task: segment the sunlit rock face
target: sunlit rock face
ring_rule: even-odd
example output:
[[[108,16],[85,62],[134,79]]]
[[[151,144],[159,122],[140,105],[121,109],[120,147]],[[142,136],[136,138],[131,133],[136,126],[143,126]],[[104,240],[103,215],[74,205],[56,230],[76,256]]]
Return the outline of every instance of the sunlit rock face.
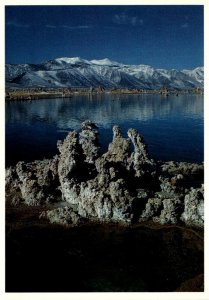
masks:
[[[73,131],[69,133],[63,142],[58,141],[59,154],[50,160],[35,161],[31,163],[20,162],[15,166],[6,170],[6,191],[7,197],[14,205],[18,205],[22,202],[31,206],[44,204],[45,210],[41,215],[53,223],[78,225],[82,221],[92,220],[110,222],[121,222],[126,224],[150,220],[162,224],[175,224],[183,222],[189,226],[203,227],[204,219],[203,182],[203,165],[199,164],[168,162],[164,163],[155,161],[149,156],[148,150],[143,138],[135,129],[128,129],[127,137],[123,137],[118,126],[113,126],[113,138],[106,153],[102,154],[100,150],[97,126],[92,122],[88,120],[82,123],[80,132]],[[46,205],[51,206],[55,201],[60,208],[46,210]]]
[[[192,226],[196,225],[198,227],[203,227],[204,223],[204,188],[202,184],[201,188],[195,188],[197,189],[191,188],[191,189],[189,193],[185,195],[184,204],[184,211],[181,218],[187,225]]]
[[[33,206],[44,204],[48,202],[53,202],[57,201],[60,197],[60,192],[58,188],[58,174],[57,169],[58,161],[56,155],[52,160],[35,161],[31,163],[25,163],[21,161],[17,163],[16,167],[11,167],[6,170],[6,195],[11,198],[12,204],[17,205],[23,202],[28,205],[35,205]]]

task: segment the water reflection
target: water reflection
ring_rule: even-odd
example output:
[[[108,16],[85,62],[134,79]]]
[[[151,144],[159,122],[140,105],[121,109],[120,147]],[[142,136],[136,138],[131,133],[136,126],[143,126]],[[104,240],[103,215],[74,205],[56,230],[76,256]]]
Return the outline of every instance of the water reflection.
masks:
[[[41,158],[44,156],[52,156],[56,151],[56,139],[65,137],[67,130],[76,129],[80,128],[80,123],[86,119],[91,119],[99,125],[102,141],[103,149],[112,138],[111,128],[113,124],[119,124],[125,132],[130,127],[136,127],[145,137],[154,156],[160,159],[167,159],[193,161],[203,161],[203,97],[199,95],[184,95],[164,97],[157,95],[101,95],[93,96],[78,96],[68,99],[52,99],[27,102],[15,102],[6,104],[6,135],[7,155],[6,159],[8,164],[15,160]],[[17,154],[15,158],[11,158],[12,149],[17,149]],[[175,149],[171,149],[169,145],[171,141],[175,143]]]

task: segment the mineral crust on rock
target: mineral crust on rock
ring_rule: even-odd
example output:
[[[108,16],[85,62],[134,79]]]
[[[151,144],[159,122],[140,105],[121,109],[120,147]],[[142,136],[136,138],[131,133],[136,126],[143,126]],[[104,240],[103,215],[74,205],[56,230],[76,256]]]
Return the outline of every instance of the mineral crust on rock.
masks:
[[[61,194],[58,188],[59,184],[58,174],[57,170],[58,158],[56,155],[52,160],[35,161],[31,163],[25,163],[22,161],[18,162],[15,167],[11,167],[6,170],[6,195],[8,195],[11,200],[13,204],[17,204],[21,201],[28,205],[39,205],[47,202],[51,202],[58,201]]]
[[[96,130],[97,126],[92,122],[89,119],[81,124],[82,128],[82,130],[79,134],[79,143],[80,143],[84,154],[86,158],[85,159],[86,162],[90,163],[94,163],[95,161],[99,156],[100,147],[99,146],[98,135],[98,131]]]
[[[54,223],[79,225],[83,219],[110,222],[120,222],[127,223],[150,220],[163,224],[175,224],[182,222],[189,226],[203,227],[204,218],[203,199],[203,164],[168,162],[157,162],[150,157],[142,136],[134,129],[128,129],[127,138],[123,137],[118,126],[113,126],[113,138],[106,153],[101,154],[99,143],[97,126],[89,120],[82,123],[80,132],[73,131],[68,134],[63,142],[58,141],[59,154],[50,160],[35,161],[30,163],[19,162],[17,165],[6,170],[6,190],[7,200],[16,205],[22,202],[28,205],[51,205],[55,202],[63,201],[67,204],[54,209],[45,210],[41,215]]]
[[[184,204],[184,211],[181,217],[181,220],[185,222],[186,225],[192,226],[203,227],[204,225],[204,187],[203,185],[199,188],[195,188],[197,189],[191,188],[189,192],[189,193],[185,195]]]
[[[54,224],[69,225],[78,225],[84,222],[84,218],[81,217],[77,212],[73,211],[73,209],[67,206],[63,207],[59,207],[55,209],[44,211],[41,213],[39,217],[41,218],[45,218],[49,219],[50,223]]]

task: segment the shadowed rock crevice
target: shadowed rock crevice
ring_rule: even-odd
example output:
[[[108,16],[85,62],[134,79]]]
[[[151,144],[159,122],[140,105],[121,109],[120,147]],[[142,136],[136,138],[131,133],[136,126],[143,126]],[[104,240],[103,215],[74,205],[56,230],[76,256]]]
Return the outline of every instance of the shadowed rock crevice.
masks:
[[[40,215],[52,222],[78,225],[80,221],[94,220],[104,222],[120,222],[127,224],[150,220],[163,224],[173,224],[184,223],[190,226],[203,227],[204,217],[204,204],[203,197],[204,193],[203,182],[203,164],[195,164],[180,162],[157,162],[151,158],[143,138],[135,129],[128,129],[127,138],[123,137],[118,126],[113,126],[113,138],[106,153],[101,154],[100,150],[97,125],[90,121],[86,121],[82,123],[80,132],[73,131],[69,133],[63,142],[58,141],[58,148],[60,153],[50,160],[35,161],[31,163],[19,162],[15,167],[11,167],[6,170],[6,188],[7,200],[16,205],[22,202],[28,205],[45,205],[45,211]],[[54,202],[63,203],[59,209],[46,210],[46,206]]]

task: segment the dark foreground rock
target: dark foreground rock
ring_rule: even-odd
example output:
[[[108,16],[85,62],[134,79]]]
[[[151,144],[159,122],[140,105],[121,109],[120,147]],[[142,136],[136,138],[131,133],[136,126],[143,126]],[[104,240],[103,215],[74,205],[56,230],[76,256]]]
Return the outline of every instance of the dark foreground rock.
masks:
[[[113,139],[106,153],[100,154],[97,126],[89,120],[82,124],[81,132],[74,131],[69,133],[63,142],[58,142],[59,155],[50,160],[37,161],[30,163],[19,162],[15,167],[11,167],[6,170],[6,192],[7,200],[15,205],[26,204],[30,206],[44,206],[40,217],[49,219],[51,223],[70,224],[77,225],[88,220],[94,220],[102,222],[121,222],[125,224],[135,223],[150,220],[162,224],[176,224],[183,223],[189,226],[204,227],[204,209],[203,164],[198,164],[170,162],[157,162],[150,157],[142,136],[134,129],[129,129],[127,138],[123,137],[118,126],[113,126]],[[50,208],[52,204],[58,202],[55,210]],[[59,203],[63,204],[59,208]]]
[[[33,207],[22,205],[22,213],[20,207],[11,207],[11,214],[7,216],[6,251],[6,292],[129,292],[153,292],[194,291],[203,292],[204,276],[198,276],[204,273],[204,249],[203,231],[178,226],[153,224],[148,226],[144,223],[128,226],[118,226],[118,224],[92,224],[88,223],[80,226],[69,227],[46,223],[45,219],[41,219],[39,223],[31,223],[33,209],[37,214],[40,207]],[[15,215],[15,222],[10,222]]]

